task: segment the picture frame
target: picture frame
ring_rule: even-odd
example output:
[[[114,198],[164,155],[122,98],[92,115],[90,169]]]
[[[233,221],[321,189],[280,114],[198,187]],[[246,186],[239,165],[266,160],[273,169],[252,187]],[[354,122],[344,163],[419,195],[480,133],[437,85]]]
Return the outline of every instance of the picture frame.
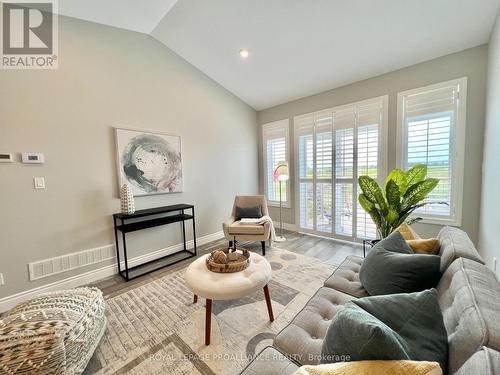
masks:
[[[130,128],[115,127],[116,161],[117,165],[119,190],[125,183],[131,187],[134,197],[151,195],[179,193],[183,192],[182,140],[180,135],[155,131]]]

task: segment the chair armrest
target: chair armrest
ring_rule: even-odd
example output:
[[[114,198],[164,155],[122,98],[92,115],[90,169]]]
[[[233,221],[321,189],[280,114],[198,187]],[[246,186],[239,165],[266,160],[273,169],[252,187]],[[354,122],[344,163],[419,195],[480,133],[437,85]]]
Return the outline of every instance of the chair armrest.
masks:
[[[264,225],[264,234],[267,238],[268,237],[270,236],[271,228],[271,224],[269,222],[265,222]]]
[[[236,221],[234,217],[231,217],[222,223],[222,224],[224,235],[227,239],[228,238],[230,237],[228,230],[229,226],[233,224]]]

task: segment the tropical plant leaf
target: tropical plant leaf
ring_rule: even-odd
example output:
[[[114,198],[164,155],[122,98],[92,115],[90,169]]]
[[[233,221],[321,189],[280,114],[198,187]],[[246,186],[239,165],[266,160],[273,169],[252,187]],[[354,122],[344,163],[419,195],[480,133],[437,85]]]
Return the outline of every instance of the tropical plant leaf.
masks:
[[[379,236],[384,238],[394,231],[397,227],[406,221],[415,210],[430,203],[426,202],[422,202],[428,195],[438,184],[440,180],[432,178],[425,179],[427,172],[427,167],[424,165],[416,165],[408,171],[404,172],[399,169],[394,170],[387,176],[383,191],[376,181],[368,176],[361,176],[358,180],[360,188],[362,191],[358,198],[359,203],[370,216],[376,225]],[[448,204],[445,202],[431,202],[434,204]]]
[[[400,194],[404,195],[408,187],[408,184],[407,177],[406,173],[399,169],[393,169],[389,174],[386,180],[385,185],[386,189],[389,182],[390,180],[394,181],[399,188]]]
[[[370,202],[378,204],[384,216],[387,209],[387,205],[381,189],[378,184],[375,180],[368,176],[360,176],[358,180],[360,187],[362,191],[365,196]]]
[[[391,208],[390,207],[387,215],[387,219],[388,223],[392,225],[397,223],[399,219],[399,214],[395,209]]]
[[[410,218],[405,221],[405,222],[407,225],[411,225],[419,222],[423,220],[423,218],[421,217],[412,217],[414,218]]]
[[[440,179],[430,178],[423,181],[417,183],[411,186],[404,195],[404,199],[407,206],[411,206],[416,204],[426,198],[429,193],[436,187]]]
[[[427,166],[423,164],[418,164],[416,165],[406,172],[407,184],[408,188],[417,183],[425,180],[427,173]]]
[[[381,215],[379,211],[375,208],[368,212],[373,221],[377,227],[380,227],[382,223]]]
[[[368,200],[368,199],[363,193],[359,195],[358,200],[363,209],[367,212],[369,212],[373,209],[375,208],[375,204]]]
[[[394,180],[389,180],[387,184],[385,189],[386,199],[389,205],[390,206],[394,208],[399,208],[401,197],[398,185],[396,183]]]

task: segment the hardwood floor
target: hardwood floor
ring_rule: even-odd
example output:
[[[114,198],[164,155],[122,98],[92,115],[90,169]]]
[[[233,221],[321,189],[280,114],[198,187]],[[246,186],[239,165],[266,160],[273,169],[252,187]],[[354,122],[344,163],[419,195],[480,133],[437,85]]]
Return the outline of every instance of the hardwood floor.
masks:
[[[275,243],[274,246],[304,255],[317,258],[332,264],[339,264],[349,255],[362,256],[363,253],[360,245],[293,232],[283,231],[287,241],[280,243]],[[143,284],[147,283],[177,269],[184,267],[195,259],[191,258],[174,265],[151,273],[142,277],[126,282],[118,275],[105,279],[96,282],[91,285],[97,287],[103,291],[104,295],[112,297]],[[199,256],[209,253],[215,249],[223,246],[227,246],[228,242],[224,238],[198,247],[198,252]],[[261,254],[261,246],[260,242],[246,242],[237,244],[237,245]]]

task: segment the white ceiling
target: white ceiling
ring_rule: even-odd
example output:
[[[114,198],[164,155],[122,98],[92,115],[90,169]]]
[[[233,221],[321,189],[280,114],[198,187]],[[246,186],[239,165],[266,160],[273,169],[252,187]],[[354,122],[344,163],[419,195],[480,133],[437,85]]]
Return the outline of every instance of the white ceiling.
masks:
[[[60,0],[59,5],[61,14],[142,32],[149,33],[227,89],[258,110],[381,74],[488,42],[500,0],[254,0],[178,0],[82,0]],[[243,61],[238,54],[240,48],[248,48],[250,57]]]
[[[58,14],[116,27],[144,33],[150,33],[178,0],[73,0],[58,0]]]

